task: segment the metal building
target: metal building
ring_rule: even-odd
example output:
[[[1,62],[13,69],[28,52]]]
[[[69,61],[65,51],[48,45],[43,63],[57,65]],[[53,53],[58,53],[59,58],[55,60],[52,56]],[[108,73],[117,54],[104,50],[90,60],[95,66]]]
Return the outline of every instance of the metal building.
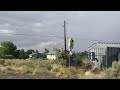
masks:
[[[94,43],[92,46],[88,47],[87,51],[88,53],[88,58],[93,61],[96,60],[97,60],[98,67],[102,66],[106,67],[110,67],[111,66],[113,61],[115,60],[119,61],[117,60],[120,60],[120,43],[110,43],[96,42],[98,43]]]

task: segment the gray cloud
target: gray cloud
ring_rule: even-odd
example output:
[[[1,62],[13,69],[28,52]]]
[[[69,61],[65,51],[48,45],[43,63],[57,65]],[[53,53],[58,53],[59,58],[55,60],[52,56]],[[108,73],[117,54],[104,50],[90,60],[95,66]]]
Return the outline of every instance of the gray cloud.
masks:
[[[115,42],[119,42],[120,34],[119,36],[120,30],[120,24],[119,26],[120,20],[120,12],[118,11],[72,11],[1,11],[0,14],[0,41],[9,40],[13,41],[18,47],[18,48],[33,49],[37,49],[41,51],[42,52],[45,47],[51,49],[54,47],[63,48],[64,48],[64,40],[63,38],[45,37],[39,37],[42,36],[59,36],[63,37],[64,36],[63,31],[63,21],[66,20],[67,26],[66,25],[67,32],[67,36],[70,37],[74,37],[72,38],[78,37],[82,39],[75,39],[75,45],[74,49],[77,51],[87,50],[85,49],[90,46],[95,41],[91,41],[92,39],[99,40],[111,41]],[[3,34],[1,33],[8,33],[21,34],[40,35],[38,36],[23,36]],[[88,40],[81,40],[83,39],[90,39]]]

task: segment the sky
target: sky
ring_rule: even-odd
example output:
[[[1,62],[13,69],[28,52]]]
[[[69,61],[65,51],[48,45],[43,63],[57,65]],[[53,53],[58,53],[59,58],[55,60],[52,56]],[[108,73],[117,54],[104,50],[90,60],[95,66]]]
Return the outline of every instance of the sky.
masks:
[[[18,49],[26,49],[24,50],[32,49],[36,49],[40,51],[38,52],[43,52],[45,47],[51,50],[54,48],[64,48],[64,37],[64,29],[63,24],[64,26],[64,19],[66,22],[66,33],[67,37],[72,37],[74,40],[74,50],[77,52],[81,51],[80,52],[85,50],[94,43],[97,42],[102,41],[100,40],[107,42],[115,42],[120,43],[120,34],[119,36],[120,30],[120,11],[0,11],[0,42],[5,41],[11,41],[16,45]],[[51,36],[55,36],[56,37],[51,37]],[[68,44],[68,39],[67,42]],[[68,45],[67,48],[68,50]]]

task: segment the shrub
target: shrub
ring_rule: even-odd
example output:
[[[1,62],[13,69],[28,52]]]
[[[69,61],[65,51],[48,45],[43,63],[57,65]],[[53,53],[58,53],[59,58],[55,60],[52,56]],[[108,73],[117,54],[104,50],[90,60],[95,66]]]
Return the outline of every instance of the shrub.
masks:
[[[59,71],[62,76],[65,77],[69,77],[74,78],[75,76],[78,77],[76,76],[78,72],[77,71],[75,68],[71,67],[69,68],[60,68],[60,71]]]
[[[71,76],[69,75],[71,75],[71,71],[69,69],[65,68],[63,72],[62,71],[63,75]]]
[[[0,59],[0,64],[3,65],[5,64],[5,60],[4,59]]]
[[[7,61],[6,63],[5,61],[5,66],[11,66],[11,62]]]
[[[62,66],[66,65],[66,60],[64,59],[60,59],[59,60],[55,60],[53,61],[55,64],[64,65]]]
[[[75,75],[79,72],[73,67],[71,67],[67,69],[71,72],[71,75]]]
[[[119,66],[117,61],[113,61],[112,64],[112,68],[119,69]]]
[[[55,61],[43,60],[34,60],[28,59],[26,60],[7,60],[5,63],[6,66],[10,66],[16,70],[17,72],[18,70],[22,73],[43,73],[41,72],[46,73],[52,69],[52,67],[55,63]],[[15,69],[16,68],[18,69]]]
[[[74,76],[78,73],[76,69],[77,68],[71,67],[67,68],[63,66],[58,64],[54,64],[52,67],[52,70],[51,71],[56,73],[56,75],[62,75],[64,77],[70,77]]]
[[[12,66],[7,66],[5,67],[0,67],[0,71],[3,73],[7,73],[14,70],[10,67]]]
[[[112,68],[109,68],[105,70],[105,73],[104,78],[109,79],[114,79],[112,78],[116,77],[117,73],[116,74],[116,69]]]
[[[60,66],[56,64],[55,63],[52,67],[52,71],[55,72],[59,72],[60,70]]]
[[[104,72],[105,72],[104,78],[111,79],[118,79],[120,76],[120,61],[116,62],[118,61],[113,61],[112,63],[112,67],[107,68]]]
[[[33,74],[47,74],[48,73],[48,69],[46,68],[36,68],[35,70],[34,68]]]
[[[85,73],[84,79],[98,79],[98,78],[97,74],[92,73],[92,72],[89,71]]]
[[[8,70],[12,70],[11,66],[6,66],[7,71]]]
[[[6,65],[4,70],[3,71],[5,72],[12,71],[12,69],[15,71],[19,72],[17,73],[28,74],[44,74],[42,75],[46,74],[53,73],[57,76],[57,75],[59,76],[60,75],[65,78],[103,78],[102,74],[97,74],[99,73],[95,74],[94,72],[91,72],[92,74],[86,76],[86,75],[83,74],[85,73],[87,69],[86,68],[92,64],[89,64],[89,61],[85,60],[83,66],[85,67],[81,69],[79,66],[78,68],[72,67],[66,67],[65,64],[66,63],[65,60],[40,60],[42,59],[33,60],[29,59],[25,60],[20,59],[22,60],[13,59],[15,60],[7,60],[5,61],[5,65]],[[108,72],[106,69],[106,72],[104,76],[105,78],[105,75],[109,75],[110,77],[112,76],[117,77],[119,75],[117,73],[117,76],[113,73],[114,74],[108,74],[112,72],[108,70]],[[113,67],[116,67],[114,64]],[[86,63],[87,64],[89,65],[87,66]],[[99,70],[94,70],[97,71]]]
[[[48,74],[48,72],[49,72],[47,68],[39,68],[39,73],[44,74]]]
[[[6,60],[5,63],[6,66],[11,66],[15,65],[15,66],[19,67],[26,64],[26,61],[24,60]]]
[[[75,62],[75,65],[80,67],[81,65],[82,67],[83,61],[81,59],[77,59]]]
[[[20,68],[22,68],[21,71],[22,74],[32,73],[33,72],[33,68],[31,68],[25,65],[24,65]]]
[[[90,60],[86,59],[84,59],[81,67],[88,70],[88,69],[92,69],[93,64]]]
[[[93,72],[91,73],[98,74],[100,73],[100,68],[96,67],[91,70]]]

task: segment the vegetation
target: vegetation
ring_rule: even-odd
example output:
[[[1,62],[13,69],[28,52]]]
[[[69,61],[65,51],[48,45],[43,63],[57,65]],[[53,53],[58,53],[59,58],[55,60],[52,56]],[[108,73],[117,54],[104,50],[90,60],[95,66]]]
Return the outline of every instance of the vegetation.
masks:
[[[44,60],[40,60],[36,59],[38,60],[26,59],[27,60],[21,59],[22,60],[15,59],[9,60],[11,59],[5,60],[1,59],[0,62],[0,73],[8,73],[13,72],[11,73],[16,73],[24,75],[35,75],[37,74],[42,75],[40,74],[44,75],[48,74],[52,74],[51,69],[52,71],[53,66],[56,65],[64,66],[64,63],[66,62],[62,61],[54,61],[50,60],[52,61]]]
[[[5,42],[1,42],[0,53],[0,57],[4,57],[6,55],[11,55],[15,56],[15,52],[17,48],[16,45],[15,45],[10,41],[3,41]]]
[[[56,54],[57,59],[65,59],[65,53],[63,49],[62,47],[62,49],[54,48],[53,47],[53,52],[57,53]]]
[[[44,51],[45,54],[49,53],[49,49],[45,48]]]
[[[113,66],[108,68],[103,72],[105,73],[104,78],[109,79],[109,78],[112,79],[120,79],[120,61],[113,61],[112,65]]]
[[[7,59],[9,60],[0,59],[0,75],[3,74],[7,74],[5,75],[10,74],[10,75],[13,74],[17,74],[27,76],[29,77],[29,75],[34,77],[35,75],[37,79],[38,78],[39,78],[39,75],[42,75],[43,77],[47,75],[51,75],[51,73],[54,77],[48,77],[46,78],[51,78],[51,79],[55,77],[64,78],[77,79],[119,79],[120,77],[120,61],[115,61],[112,63],[112,67],[107,68],[102,71],[101,71],[98,69],[97,68],[93,70],[94,69],[84,69],[80,67],[66,67],[65,65],[65,61],[63,60],[43,60],[35,59],[37,60],[28,59],[24,60],[24,59],[19,60],[17,59],[11,59],[13,60]],[[38,76],[36,76],[37,74]]]
[[[79,52],[75,54],[76,61],[75,64],[76,66],[80,66],[80,67],[84,65],[85,63],[83,62],[88,60],[86,59],[87,57],[87,52],[85,51],[83,52]]]
[[[21,49],[21,50],[17,50],[17,46],[12,42],[11,41],[3,41],[3,42],[1,42],[1,45],[0,45],[1,47],[0,47],[0,58],[7,58],[7,57],[10,58],[11,55],[14,59],[26,59],[29,58],[29,54],[36,53],[37,56],[39,54],[39,51],[37,50],[30,49],[26,51],[24,49]],[[48,49],[45,49],[46,50],[46,54],[48,52]],[[6,55],[8,55],[6,56]],[[9,57],[8,57],[9,56]]]
[[[24,49],[18,50],[17,51],[17,47],[13,42],[9,41],[3,41],[5,42],[1,42],[0,53],[0,77],[7,75],[19,76],[21,77],[21,75],[24,76],[30,77],[31,79],[31,75],[33,77],[39,78],[39,74],[40,75],[42,75],[41,78],[46,78],[44,77],[51,78],[67,78],[84,79],[120,79],[120,61],[115,61],[112,63],[112,67],[106,68],[102,69],[104,70],[97,69],[99,68],[92,69],[93,62],[92,64],[87,58],[87,53],[86,51],[79,53],[75,53],[75,66],[67,67],[66,66],[65,53],[63,49],[53,48],[53,52],[55,52],[57,56],[57,60],[36,59],[28,59],[28,55],[34,53],[36,53],[36,55],[40,54],[38,50],[34,50],[30,49],[26,51]],[[7,55],[11,55],[14,57],[11,59],[7,59],[3,58]],[[44,52],[46,55],[49,51],[46,47]],[[38,76],[36,76],[37,74]],[[25,77],[22,77],[23,78]]]

